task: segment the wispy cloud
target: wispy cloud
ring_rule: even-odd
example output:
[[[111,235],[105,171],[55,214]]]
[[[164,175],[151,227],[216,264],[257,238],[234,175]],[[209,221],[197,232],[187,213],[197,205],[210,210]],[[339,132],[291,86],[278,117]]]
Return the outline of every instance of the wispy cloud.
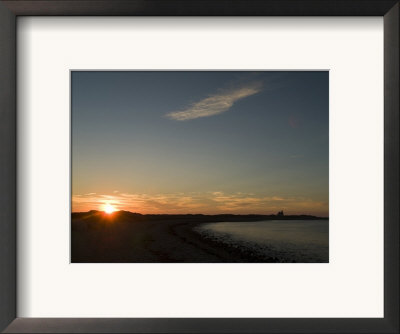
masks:
[[[236,193],[226,194],[222,192],[213,192],[213,201],[217,203],[217,207],[220,211],[230,213],[274,213],[282,209],[289,214],[301,214],[305,213],[310,214],[327,215],[329,205],[327,202],[310,199],[309,198],[295,197],[267,196],[256,196],[244,193]]]
[[[261,91],[262,87],[262,82],[254,82],[234,89],[216,94],[210,96],[192,104],[187,108],[183,110],[171,112],[166,115],[168,118],[179,121],[183,121],[188,120],[216,115],[227,111],[239,100],[255,94]]]

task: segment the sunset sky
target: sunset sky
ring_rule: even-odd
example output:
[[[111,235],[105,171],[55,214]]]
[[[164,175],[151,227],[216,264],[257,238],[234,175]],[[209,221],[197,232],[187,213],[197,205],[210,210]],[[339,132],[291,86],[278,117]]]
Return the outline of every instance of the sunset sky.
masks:
[[[329,123],[328,98],[328,72],[230,72],[190,72],[148,71],[102,72],[73,71],[71,75],[72,85],[72,109],[71,113],[72,143],[72,211],[103,210],[107,203],[118,209],[142,213],[162,213],[179,214],[192,213],[215,214],[224,213],[247,214],[268,214],[283,210],[287,214],[311,214],[321,216],[329,216],[328,193]]]

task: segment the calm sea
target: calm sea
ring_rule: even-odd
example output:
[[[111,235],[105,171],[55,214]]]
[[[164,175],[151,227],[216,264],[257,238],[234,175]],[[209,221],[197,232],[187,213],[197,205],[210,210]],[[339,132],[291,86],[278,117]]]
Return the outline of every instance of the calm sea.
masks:
[[[271,257],[275,257],[280,262],[329,262],[329,220],[268,220],[270,221],[247,222],[225,222],[202,224],[195,229],[204,236],[227,244],[236,248],[239,247],[244,248],[254,253]]]

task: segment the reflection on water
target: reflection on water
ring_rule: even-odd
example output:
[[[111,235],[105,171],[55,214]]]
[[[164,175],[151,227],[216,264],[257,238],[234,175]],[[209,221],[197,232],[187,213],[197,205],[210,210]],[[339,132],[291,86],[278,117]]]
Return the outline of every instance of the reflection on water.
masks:
[[[329,262],[329,224],[328,220],[272,220],[268,221],[248,222],[226,222],[202,224],[195,229],[205,237],[227,244],[234,247],[240,247],[249,251],[278,259],[281,262]]]

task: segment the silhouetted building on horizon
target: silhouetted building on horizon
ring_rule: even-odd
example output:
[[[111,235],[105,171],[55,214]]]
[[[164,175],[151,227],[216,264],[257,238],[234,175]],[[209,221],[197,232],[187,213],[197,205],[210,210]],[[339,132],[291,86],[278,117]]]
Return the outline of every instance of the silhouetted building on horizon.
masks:
[[[277,214],[277,216],[284,216],[283,209],[281,212],[280,210]]]

